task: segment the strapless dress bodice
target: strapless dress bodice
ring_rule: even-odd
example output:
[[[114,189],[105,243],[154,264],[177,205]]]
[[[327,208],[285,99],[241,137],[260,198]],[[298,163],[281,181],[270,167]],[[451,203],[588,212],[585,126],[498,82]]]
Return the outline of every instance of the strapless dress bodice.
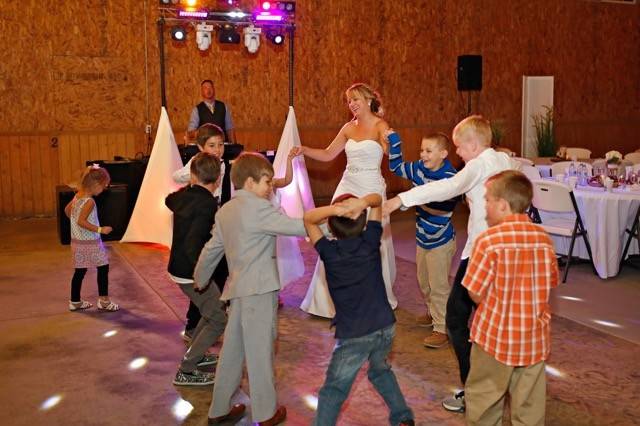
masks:
[[[379,172],[382,158],[383,156],[383,150],[380,144],[373,140],[367,139],[360,141],[349,139],[345,146],[345,151],[347,158],[346,172],[350,173],[373,172]]]

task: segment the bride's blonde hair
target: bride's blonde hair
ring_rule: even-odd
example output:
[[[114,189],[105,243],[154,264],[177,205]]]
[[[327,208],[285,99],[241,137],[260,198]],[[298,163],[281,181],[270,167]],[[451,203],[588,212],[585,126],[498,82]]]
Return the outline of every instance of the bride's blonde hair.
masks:
[[[384,113],[382,105],[382,101],[381,97],[378,92],[374,90],[369,86],[363,83],[355,83],[347,89],[345,93],[347,97],[353,92],[357,93],[365,99],[368,103],[370,107],[372,113],[380,117],[382,117]]]

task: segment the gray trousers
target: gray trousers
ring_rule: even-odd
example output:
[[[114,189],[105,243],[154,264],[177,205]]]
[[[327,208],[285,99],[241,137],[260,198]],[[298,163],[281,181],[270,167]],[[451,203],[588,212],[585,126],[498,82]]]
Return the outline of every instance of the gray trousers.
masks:
[[[274,342],[277,332],[277,304],[278,290],[264,294],[231,299],[229,318],[224,337],[224,342],[219,361],[213,392],[213,399],[208,414],[210,418],[226,415],[231,409],[231,399],[241,383],[244,360],[246,359],[250,391],[252,420],[256,422],[265,421],[274,415],[276,408],[276,394],[273,368],[274,352]]]
[[[197,367],[197,363],[202,359],[208,349],[217,341],[219,337],[224,331],[227,321],[226,315],[223,306],[223,302],[220,301],[220,291],[213,280],[203,292],[196,291],[192,284],[180,284],[180,288],[199,309],[201,316],[193,336],[190,348],[186,352],[179,368],[184,372],[191,372]]]

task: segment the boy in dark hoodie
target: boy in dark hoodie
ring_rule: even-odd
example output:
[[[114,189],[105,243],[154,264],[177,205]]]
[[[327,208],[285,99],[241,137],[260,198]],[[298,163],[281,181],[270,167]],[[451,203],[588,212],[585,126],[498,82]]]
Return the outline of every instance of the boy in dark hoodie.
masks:
[[[173,213],[173,238],[168,269],[171,278],[198,308],[202,316],[196,328],[191,345],[185,354],[172,384],[179,385],[208,385],[214,383],[214,374],[200,371],[197,367],[217,364],[217,356],[206,352],[218,339],[223,332],[226,325],[226,316],[220,298],[220,291],[215,283],[201,290],[195,290],[193,282],[193,274],[201,249],[210,238],[216,212],[218,207],[216,198],[213,194],[219,183],[220,171],[220,160],[212,154],[201,152],[194,157],[190,167],[190,184],[167,196],[165,204]]]

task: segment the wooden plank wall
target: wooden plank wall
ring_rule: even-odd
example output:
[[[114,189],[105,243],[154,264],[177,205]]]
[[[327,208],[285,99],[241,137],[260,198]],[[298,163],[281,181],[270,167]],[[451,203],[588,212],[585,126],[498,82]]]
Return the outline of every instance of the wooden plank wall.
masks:
[[[54,212],[54,205],[55,186],[59,181],[59,167],[57,150],[51,146],[50,138],[46,136],[13,136],[0,138],[0,200],[0,217],[51,216]]]
[[[518,152],[520,145],[522,75],[555,75],[556,134],[560,145],[587,147],[598,157],[613,148],[626,153],[640,147],[640,6],[578,0],[484,1],[444,0],[398,2],[374,0],[306,0],[297,2],[295,44],[295,108],[303,144],[324,148],[350,116],[344,101],[344,90],[355,81],[364,81],[375,87],[384,97],[385,117],[391,126],[402,131],[407,155],[417,154],[421,134],[436,130],[450,132],[456,122],[467,114],[467,96],[456,88],[456,62],[458,54],[483,54],[483,90],[472,95],[472,111],[505,122],[507,133],[503,145]],[[157,1],[123,0],[88,0],[80,2],[58,1],[43,9],[40,2],[0,1],[0,30],[13,36],[0,38],[0,96],[8,102],[0,102],[0,146],[10,154],[0,159],[2,216],[27,216],[52,212],[51,204],[42,205],[31,194],[41,187],[46,201],[47,185],[65,180],[86,158],[105,153],[122,155],[130,152],[129,142],[120,140],[108,149],[110,135],[127,135],[144,149],[145,125],[156,126],[160,113],[160,76],[157,20],[160,15]],[[288,39],[284,46],[274,46],[263,37],[258,54],[250,55],[242,45],[220,45],[214,32],[212,47],[203,53],[195,45],[195,32],[190,25],[186,43],[176,44],[170,40],[171,21],[166,21],[165,48],[167,109],[176,134],[184,131],[192,106],[200,100],[199,82],[208,77],[216,82],[217,97],[230,105],[239,140],[249,149],[273,148],[278,141],[288,108]],[[329,197],[341,173],[344,158],[332,164],[308,163],[315,197]],[[39,151],[51,154],[39,158],[43,173],[21,164]],[[58,150],[41,150],[55,134],[61,138]],[[239,0],[240,7],[248,11],[259,4],[258,0]],[[221,8],[219,0],[199,0],[204,7]],[[407,184],[391,178],[389,189],[401,188]]]
[[[143,134],[128,133],[64,134],[55,137],[45,136],[0,136],[0,180],[0,217],[25,217],[52,216],[56,214],[55,185],[77,182],[86,161],[104,159],[111,160],[115,155],[132,158],[144,150],[146,142]]]

